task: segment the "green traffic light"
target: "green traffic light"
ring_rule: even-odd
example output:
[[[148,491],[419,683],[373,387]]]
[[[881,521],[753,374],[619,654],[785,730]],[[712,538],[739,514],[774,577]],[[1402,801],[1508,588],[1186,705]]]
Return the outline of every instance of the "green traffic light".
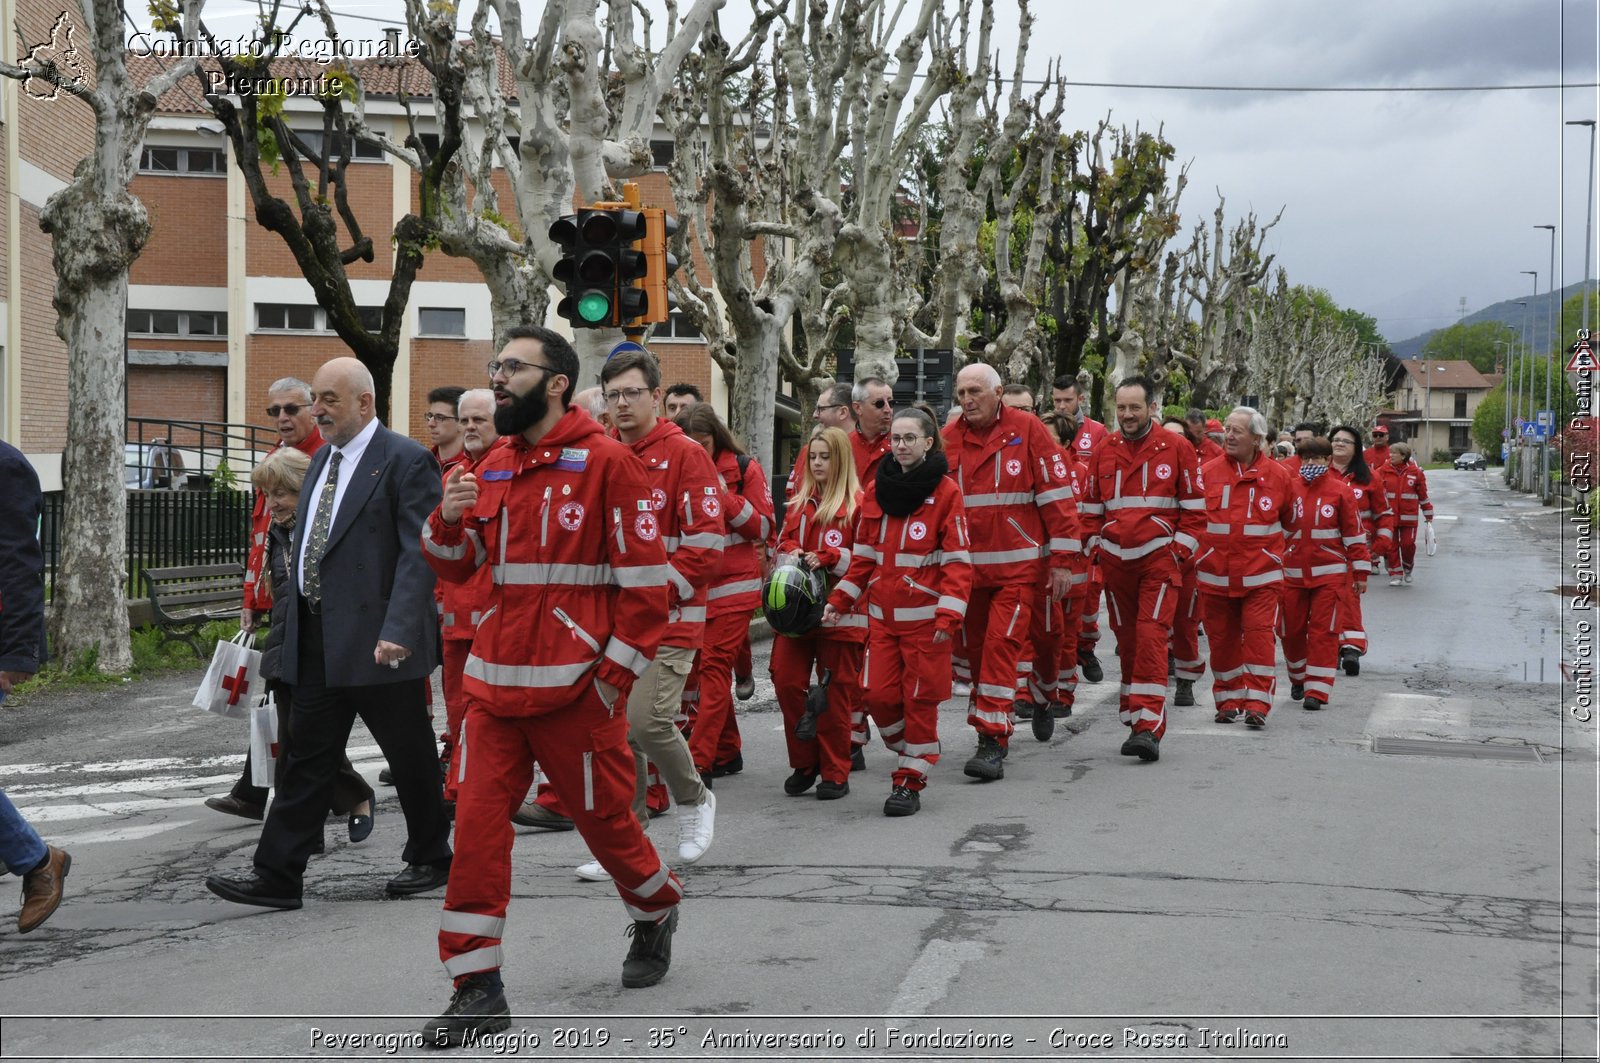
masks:
[[[611,301],[604,294],[596,292],[589,292],[580,297],[577,303],[577,310],[580,317],[585,321],[595,323],[609,320],[611,313]]]

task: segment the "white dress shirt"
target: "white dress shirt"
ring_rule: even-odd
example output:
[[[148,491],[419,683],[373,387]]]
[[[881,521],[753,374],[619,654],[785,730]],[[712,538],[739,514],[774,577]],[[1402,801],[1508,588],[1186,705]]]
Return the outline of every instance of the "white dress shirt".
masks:
[[[330,532],[336,518],[342,499],[365,450],[375,435],[379,422],[375,417],[348,443],[341,447],[329,444],[330,449],[340,455],[340,467],[333,500],[333,512],[329,517]],[[317,510],[332,462],[332,453],[314,484],[308,485],[311,490],[312,507],[305,525],[306,532],[301,539],[298,556],[297,579],[301,594],[305,593],[304,576],[306,547],[309,539],[310,529],[316,520]]]

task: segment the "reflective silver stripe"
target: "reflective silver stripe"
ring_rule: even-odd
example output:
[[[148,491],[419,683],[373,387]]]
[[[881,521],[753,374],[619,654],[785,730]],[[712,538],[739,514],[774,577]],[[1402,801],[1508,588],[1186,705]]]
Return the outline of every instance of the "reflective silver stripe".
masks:
[[[503,964],[501,947],[498,945],[475,950],[452,957],[444,962],[447,974],[452,977],[456,977],[484,970],[499,969]]]
[[[941,595],[936,608],[954,612],[958,615],[965,616],[967,605],[966,600],[947,595]]]
[[[480,622],[483,614],[479,611],[474,610],[471,614],[470,619],[470,624],[474,626],[478,625]]]
[[[1253,676],[1270,678],[1275,675],[1275,667],[1271,665],[1253,664],[1245,664],[1242,669],[1245,674]]]
[[[972,565],[997,565],[1036,560],[1040,558],[1040,550],[1037,546],[1022,549],[992,552],[971,552]]]
[[[1414,513],[1412,514],[1401,514],[1398,519],[1401,521],[1409,523],[1417,523],[1419,519],[1419,515]]]
[[[931,605],[919,607],[898,607],[893,610],[893,619],[897,621],[908,621],[931,620],[935,618],[936,606]]]
[[[679,548],[680,540],[679,536],[672,536],[662,535],[660,538],[663,548],[669,556]]]
[[[697,532],[682,536],[674,546],[667,549],[669,553],[678,548],[721,549],[723,537],[719,534],[706,532]]]
[[[1245,673],[1245,669],[1242,665],[1241,667],[1224,671],[1215,671],[1213,677],[1216,682],[1227,682],[1238,678]]]
[[[880,607],[873,603],[868,602],[868,614],[871,619],[880,620],[884,619],[884,615]]]
[[[1186,510],[1204,510],[1206,506],[1204,498],[1187,498],[1179,501],[1179,507]]]
[[[1073,497],[1072,489],[1069,485],[1037,493],[1034,497],[1035,504],[1040,508],[1059,501],[1071,501]]]
[[[670,568],[666,565],[615,567],[612,572],[613,582],[616,586],[626,588],[661,587],[667,584]]]
[[[1128,685],[1126,693],[1130,696],[1144,696],[1165,697],[1167,687],[1163,684],[1133,683]]]
[[[1336,564],[1332,565],[1327,565],[1313,566],[1309,572],[1313,577],[1325,575],[1342,574],[1346,572],[1348,566],[1344,564]]]
[[[853,555],[871,559],[875,561],[882,561],[882,555],[871,545],[859,541],[853,544],[851,551]]]
[[[843,552],[836,563],[830,570],[832,574],[842,577],[848,570],[851,556],[849,552]]]
[[[1186,532],[1179,531],[1172,540],[1177,544],[1183,546],[1191,552],[1198,550],[1199,543],[1194,537]]]
[[[1216,523],[1208,522],[1206,526],[1207,534],[1222,535],[1226,536],[1232,533],[1232,525],[1225,523]]]
[[[707,611],[705,605],[680,607],[677,619],[678,623],[704,623],[707,618]]]
[[[1304,578],[1304,570],[1297,568],[1286,568],[1284,571],[1286,578],[1297,579]]]
[[[1083,549],[1081,541],[1075,538],[1050,538],[1048,542],[1047,549],[1050,553],[1065,554],[1074,554],[1081,553]]]
[[[747,499],[737,515],[729,519],[728,524],[730,528],[741,528],[754,514],[754,509],[752,504]]]
[[[630,887],[629,891],[642,898],[649,898],[659,891],[670,881],[671,869],[663,862],[657,872],[637,886]]]
[[[1205,585],[1226,588],[1229,584],[1229,579],[1225,576],[1218,576],[1205,571],[1196,571],[1196,578],[1198,582]]]
[[[447,612],[442,614],[442,622],[444,626],[454,626],[456,622],[455,615],[453,612]]]
[[[1103,515],[1105,511],[1104,503],[1081,501],[1079,504],[1080,513],[1092,515]]]
[[[506,563],[493,566],[493,581],[503,586],[522,585],[562,585],[597,586],[610,584],[613,578],[611,567],[606,565],[528,563]]]
[[[761,581],[757,579],[732,582],[710,590],[706,596],[708,602],[713,601],[748,592],[759,592],[761,588]]]
[[[990,494],[976,494],[964,496],[963,501],[966,509],[985,508],[1012,505],[1024,505],[1035,502],[1035,498],[1033,492],[1006,492]],[[1070,488],[1068,492],[1070,497]]]
[[[691,600],[695,594],[692,586],[676,569],[670,562],[666,567],[667,580],[678,592],[679,599],[684,601]]]
[[[1179,507],[1178,499],[1168,496],[1138,496],[1131,495],[1111,498],[1104,500],[1104,505],[1107,512],[1130,508],[1175,509]],[[1201,499],[1202,509],[1204,504]]]
[[[1314,528],[1310,530],[1309,537],[1313,539],[1332,539],[1339,538],[1341,533],[1338,528]]]
[[[1365,543],[1367,537],[1363,534],[1354,536],[1346,536],[1342,538],[1342,543],[1347,546],[1361,545]]]
[[[835,589],[843,593],[853,600],[859,597],[861,593],[861,588],[849,580],[840,580]]]
[[[1308,666],[1306,672],[1309,677],[1324,678],[1334,678],[1337,674],[1337,670],[1319,667]]]
[[[897,553],[893,555],[892,563],[894,567],[917,569],[938,566],[946,557],[942,551],[934,551],[928,554],[919,554]]]
[[[907,756],[914,757],[921,757],[930,754],[938,754],[941,750],[941,745],[938,741],[930,743],[906,743],[904,747],[900,752]]]
[[[981,697],[1012,698],[1015,692],[1013,687],[979,683],[976,687],[976,694]],[[999,719],[994,719],[993,722],[1001,722],[1006,717],[1002,714]],[[988,720],[990,717],[982,713],[978,714]]]
[[[1138,547],[1125,548],[1109,541],[1103,541],[1100,545],[1101,549],[1112,556],[1122,560],[1132,560],[1144,557],[1157,550],[1170,544],[1172,540],[1168,537],[1160,536]]]
[[[1356,561],[1352,563],[1355,572],[1369,573],[1372,571],[1370,561]]]
[[[457,933],[481,937],[502,938],[505,925],[505,918],[444,909],[441,914],[440,931],[450,933]]]
[[[1284,534],[1281,523],[1275,522],[1269,525],[1246,525],[1243,530],[1243,535],[1260,537]]]
[[[1247,588],[1259,587],[1283,580],[1283,574],[1282,570],[1274,570],[1270,572],[1244,576],[1241,581],[1242,585]]]
[[[650,658],[614,635],[608,642],[605,653],[606,658],[632,672],[636,677],[642,675],[650,663]]]
[[[473,550],[475,564],[481,564],[484,559],[484,551],[481,538],[477,532],[470,528],[466,529],[462,542],[453,547],[442,546],[433,539],[431,521],[423,525],[423,544],[427,553],[445,560],[458,560],[465,557],[469,542]]]
[[[471,653],[464,668],[464,675],[492,686],[541,688],[568,686],[580,680],[594,665],[593,661],[559,665],[518,665],[490,663]]]
[[[1078,573],[1073,573],[1070,578],[1070,585],[1075,587],[1086,584],[1089,580],[1089,576],[1087,572],[1080,572]]]

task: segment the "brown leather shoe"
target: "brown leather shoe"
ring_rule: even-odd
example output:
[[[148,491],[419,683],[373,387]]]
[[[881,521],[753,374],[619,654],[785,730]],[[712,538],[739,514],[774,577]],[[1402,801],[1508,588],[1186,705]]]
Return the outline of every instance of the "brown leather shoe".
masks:
[[[24,876],[22,906],[18,916],[18,928],[20,933],[28,933],[44,923],[58,908],[63,898],[64,880],[71,866],[71,858],[69,854],[52,846],[47,846],[47,856],[45,862]]]
[[[208,808],[226,814],[257,821],[264,820],[264,806],[247,803],[230,794],[207,798],[204,803]]]

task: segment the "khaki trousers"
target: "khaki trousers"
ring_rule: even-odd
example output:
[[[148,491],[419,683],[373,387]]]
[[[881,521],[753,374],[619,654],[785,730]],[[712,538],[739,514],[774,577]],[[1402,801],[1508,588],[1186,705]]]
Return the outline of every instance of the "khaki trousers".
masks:
[[[694,663],[696,651],[693,647],[660,646],[652,663],[630,691],[627,707],[628,741],[633,751],[636,773],[636,785],[633,810],[642,825],[648,825],[649,818],[646,806],[647,762],[654,762],[675,803],[681,806],[697,806],[705,800],[705,787],[695,767],[686,742],[673,720],[679,711],[684,688]]]

